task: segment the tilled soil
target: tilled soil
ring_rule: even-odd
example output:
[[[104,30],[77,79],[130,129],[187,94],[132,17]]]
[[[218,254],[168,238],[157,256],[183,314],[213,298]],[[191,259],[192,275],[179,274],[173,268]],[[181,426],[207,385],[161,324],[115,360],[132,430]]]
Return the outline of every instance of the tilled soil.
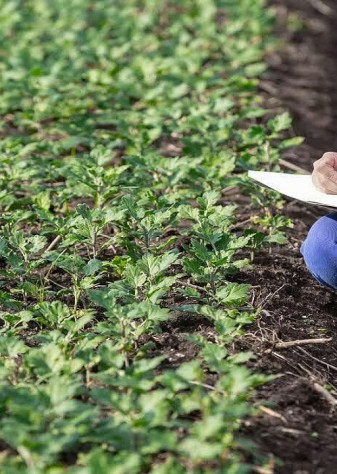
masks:
[[[303,264],[299,248],[308,230],[317,218],[328,213],[328,209],[302,205],[288,200],[285,213],[294,220],[295,227],[288,233],[291,244],[270,254],[260,254],[257,258],[253,270],[244,275],[242,280],[254,285],[254,304],[263,306],[261,317],[252,331],[240,344],[256,352],[255,368],[266,372],[283,374],[277,380],[265,386],[259,391],[257,400],[267,401],[272,410],[248,421],[245,431],[258,445],[260,450],[271,458],[271,472],[282,473],[310,474],[337,473],[337,412],[333,399],[325,389],[329,385],[332,389],[331,394],[336,397],[337,387],[337,294],[325,289],[313,280]],[[269,56],[270,69],[260,87],[270,107],[281,105],[290,111],[294,119],[294,133],[306,138],[304,144],[284,157],[288,161],[310,172],[314,161],[327,151],[337,151],[337,136],[335,127],[337,111],[337,28],[337,4],[333,2],[310,0],[276,0],[271,3],[277,8],[279,22],[278,31],[280,38],[285,39],[285,47]],[[330,342],[304,345],[297,344],[287,349],[279,349],[275,346],[272,354],[266,354],[266,344],[276,344],[280,341],[294,341],[312,338],[331,338]],[[304,20],[304,28],[294,33],[286,29],[287,20],[295,13]],[[272,460],[273,456],[282,462]]]
[[[267,409],[247,421],[242,433],[254,441],[258,449],[269,461],[268,473],[315,474],[337,473],[337,408],[334,403],[337,395],[337,294],[321,286],[310,276],[303,263],[299,249],[311,225],[321,216],[328,213],[328,209],[303,205],[288,199],[284,213],[294,220],[294,227],[288,233],[290,243],[285,247],[273,248],[271,254],[262,251],[257,255],[252,269],[240,275],[239,281],[252,284],[252,304],[263,308],[259,320],[248,330],[248,334],[236,343],[236,349],[252,350],[257,356],[251,365],[254,370],[270,374],[280,374],[279,378],[259,389],[255,402],[266,404]],[[337,150],[337,134],[335,128],[337,109],[337,4],[333,1],[323,0],[272,0],[272,5],[276,8],[278,20],[277,32],[283,46],[269,55],[269,70],[261,83],[261,90],[266,106],[272,109],[285,109],[290,111],[294,119],[293,133],[305,137],[304,144],[284,154],[284,160],[310,172],[314,161],[326,151]],[[156,341],[158,346],[168,357],[168,364],[174,366],[197,355],[198,349],[185,336],[196,331],[212,339],[212,328],[204,318],[182,315],[170,321]],[[286,341],[301,341],[314,338],[328,339],[327,342],[301,345],[299,342],[288,348],[278,348],[276,344]],[[303,21],[303,28],[292,32],[288,25],[297,21],[295,14]],[[242,208],[243,220],[247,217],[244,203]]]

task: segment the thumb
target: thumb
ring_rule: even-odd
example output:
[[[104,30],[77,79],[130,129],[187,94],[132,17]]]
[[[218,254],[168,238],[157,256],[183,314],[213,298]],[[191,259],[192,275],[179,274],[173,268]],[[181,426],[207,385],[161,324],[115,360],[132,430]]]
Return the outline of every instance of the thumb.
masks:
[[[321,160],[325,162],[327,164],[331,166],[335,169],[337,169],[337,152],[327,152],[322,156]]]

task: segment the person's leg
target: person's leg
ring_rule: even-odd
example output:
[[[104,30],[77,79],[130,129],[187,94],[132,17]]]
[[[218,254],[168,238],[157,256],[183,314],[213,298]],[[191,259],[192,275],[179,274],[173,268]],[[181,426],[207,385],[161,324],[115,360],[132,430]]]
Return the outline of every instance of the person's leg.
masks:
[[[309,270],[312,274],[320,283],[333,289],[337,289],[337,212],[335,212],[319,219],[311,228],[306,239],[301,247],[301,252],[304,258],[306,264]]]

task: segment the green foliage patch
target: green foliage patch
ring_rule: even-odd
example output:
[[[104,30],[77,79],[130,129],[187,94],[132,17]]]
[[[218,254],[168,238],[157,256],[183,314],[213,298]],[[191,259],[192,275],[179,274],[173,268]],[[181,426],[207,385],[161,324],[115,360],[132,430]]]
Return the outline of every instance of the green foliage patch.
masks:
[[[1,226],[0,249],[0,356],[0,470],[5,474],[151,474],[212,473],[241,474],[252,471],[243,454],[248,444],[237,435],[242,419],[252,412],[248,400],[253,390],[267,378],[250,372],[244,364],[251,354],[229,354],[228,346],[257,313],[249,304],[249,286],[235,282],[235,275],[249,265],[255,248],[285,240],[281,229],[290,222],[271,214],[265,192],[253,191],[259,217],[244,231],[235,231],[240,209],[221,192],[233,184],[253,193],[243,171],[257,165],[276,166],[282,148],[295,144],[282,136],[291,123],[287,113],[268,119],[256,90],[259,75],[265,70],[264,55],[271,42],[272,15],[262,0],[24,0],[0,0],[0,115],[0,192]],[[158,348],[155,336],[176,317],[182,314],[189,318],[206,317],[212,327],[210,339],[195,333],[189,341],[200,346],[199,357],[175,366]]]

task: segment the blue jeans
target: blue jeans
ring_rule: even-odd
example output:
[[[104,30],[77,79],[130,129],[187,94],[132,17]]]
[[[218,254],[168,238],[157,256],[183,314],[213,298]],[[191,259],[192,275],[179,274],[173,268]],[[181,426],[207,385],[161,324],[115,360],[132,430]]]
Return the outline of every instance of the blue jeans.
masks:
[[[311,228],[304,242],[301,247],[301,252],[304,258],[306,264],[309,270],[316,279],[323,285],[333,289],[337,289],[337,211],[319,219]]]

